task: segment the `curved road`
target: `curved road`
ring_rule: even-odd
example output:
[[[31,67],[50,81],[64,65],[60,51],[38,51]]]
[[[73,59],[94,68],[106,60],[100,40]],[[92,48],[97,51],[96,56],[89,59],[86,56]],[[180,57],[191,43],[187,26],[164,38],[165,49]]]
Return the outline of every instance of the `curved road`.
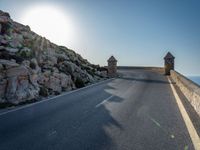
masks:
[[[2,114],[0,114],[0,149],[3,150],[190,150],[194,149],[184,122],[178,108],[167,78],[158,72],[144,69],[137,69],[133,70],[118,70],[122,77],[104,82],[61,96],[27,107]]]

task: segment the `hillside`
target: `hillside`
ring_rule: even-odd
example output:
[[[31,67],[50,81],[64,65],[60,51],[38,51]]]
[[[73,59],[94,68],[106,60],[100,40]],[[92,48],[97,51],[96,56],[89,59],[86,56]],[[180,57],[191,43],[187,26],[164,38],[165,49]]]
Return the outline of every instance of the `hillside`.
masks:
[[[12,20],[9,14],[0,10],[0,79],[0,103],[9,103],[16,104],[30,100],[34,100],[51,95],[55,95],[59,94],[64,91],[69,91],[74,89],[79,88],[102,79],[103,77],[98,70],[100,70],[98,65],[94,65],[90,63],[72,50],[62,46],[59,46],[51,42],[47,39],[35,33],[31,30],[29,26],[25,26]]]

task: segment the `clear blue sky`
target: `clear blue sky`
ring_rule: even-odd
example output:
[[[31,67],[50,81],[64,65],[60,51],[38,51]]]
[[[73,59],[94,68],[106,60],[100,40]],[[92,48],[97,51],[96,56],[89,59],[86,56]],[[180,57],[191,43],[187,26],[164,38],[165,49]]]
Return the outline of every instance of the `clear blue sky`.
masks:
[[[116,0],[47,0],[37,0],[33,1],[25,0],[0,0],[0,9],[9,12],[14,20],[18,21],[25,8],[30,7],[34,4],[40,5],[41,4],[60,6],[67,13],[72,17],[77,30],[76,35],[77,39],[72,43],[66,46],[73,49],[91,62],[97,64],[106,65],[106,61],[110,55],[114,55],[118,60],[119,65],[146,66],[163,66],[163,57],[169,50],[176,58],[175,68],[180,72],[186,75],[200,75],[200,0]],[[56,18],[53,18],[56,22]]]

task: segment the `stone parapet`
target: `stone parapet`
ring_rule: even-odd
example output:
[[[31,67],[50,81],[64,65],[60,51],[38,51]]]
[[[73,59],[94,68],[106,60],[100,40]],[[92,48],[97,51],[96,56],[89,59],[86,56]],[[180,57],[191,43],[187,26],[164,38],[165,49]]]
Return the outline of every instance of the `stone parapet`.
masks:
[[[170,71],[172,80],[173,80],[180,89],[182,92],[186,97],[190,103],[194,108],[198,115],[200,116],[200,86],[195,83],[187,78],[181,74],[173,70]]]

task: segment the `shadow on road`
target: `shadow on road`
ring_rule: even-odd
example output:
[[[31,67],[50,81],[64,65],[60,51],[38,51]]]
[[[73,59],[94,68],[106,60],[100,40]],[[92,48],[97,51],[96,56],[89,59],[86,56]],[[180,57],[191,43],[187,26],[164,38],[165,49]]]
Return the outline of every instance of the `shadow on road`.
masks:
[[[123,77],[118,78],[120,79],[129,80],[140,81],[138,82],[152,83],[157,83],[160,84],[158,83],[163,84],[171,84],[167,81],[161,80],[155,80],[147,79],[135,78]]]
[[[114,148],[114,145],[111,138],[107,132],[107,128],[117,128],[123,131],[123,127],[118,122],[111,114],[104,104],[99,107],[94,107],[108,97],[113,95],[105,90],[116,90],[115,88],[106,84],[103,84],[97,87],[91,88],[89,90],[85,89],[75,93],[64,96],[59,97],[53,100],[36,105],[16,112],[0,118],[0,140],[1,138],[0,144],[1,150],[15,150],[16,148],[22,150],[48,149],[49,150],[59,149],[76,150],[100,150],[109,149],[110,147]],[[115,95],[105,103],[119,103],[123,101],[123,99]]]
[[[108,90],[115,90],[115,88],[111,86],[106,85],[105,90],[102,91],[95,96],[86,102],[83,97],[82,103],[79,102],[79,107],[70,108],[74,110],[73,111],[74,116],[73,117],[69,124],[70,124],[71,127],[65,126],[60,132],[61,134],[59,139],[61,139],[65,137],[62,144],[69,150],[102,150],[109,149],[110,147],[114,148],[114,143],[113,143],[111,138],[107,132],[108,127],[109,128],[118,128],[123,131],[123,127],[113,117],[110,112],[106,107],[105,104],[103,104],[96,108],[95,106],[100,103],[102,102],[103,98],[100,97],[104,96],[102,97],[109,97],[113,95],[105,91]],[[113,103],[119,103],[123,101],[123,99],[119,97],[114,95],[113,97],[106,102],[106,104]],[[70,122],[66,119],[68,118],[63,118],[63,121]],[[74,119],[75,117],[77,120],[76,122]],[[69,132],[66,134],[64,133]],[[84,105],[89,105],[87,106]]]

